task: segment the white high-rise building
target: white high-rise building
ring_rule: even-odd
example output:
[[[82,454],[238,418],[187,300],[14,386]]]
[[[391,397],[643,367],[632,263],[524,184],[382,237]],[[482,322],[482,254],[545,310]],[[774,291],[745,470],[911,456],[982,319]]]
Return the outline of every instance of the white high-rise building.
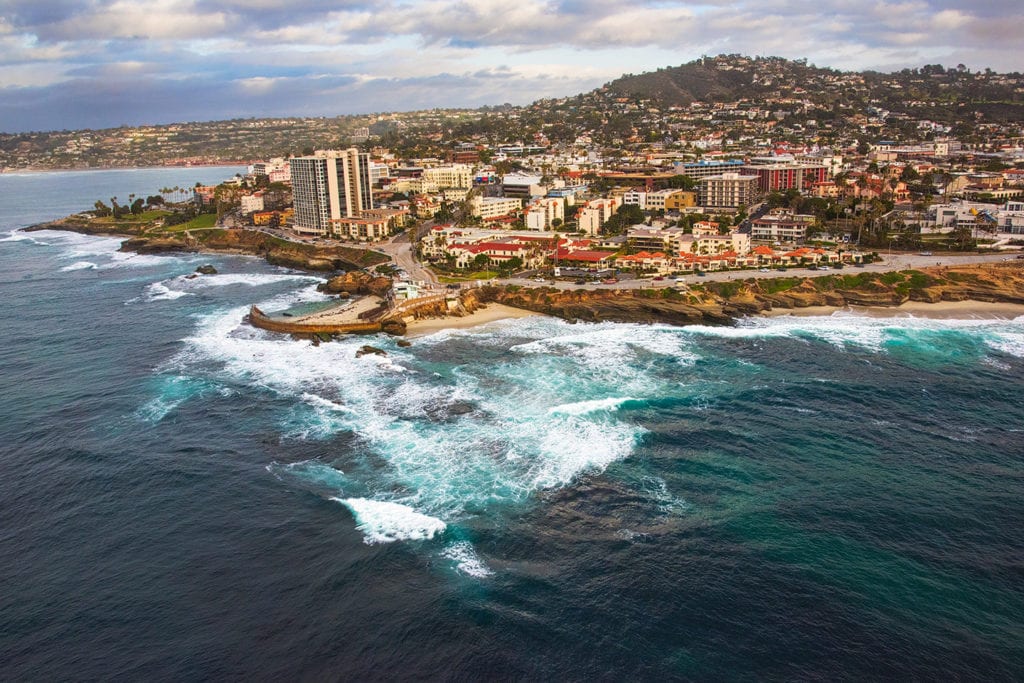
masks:
[[[294,210],[293,226],[296,232],[325,235],[330,231],[331,220],[359,217],[363,211],[373,208],[371,189],[369,155],[352,148],[343,151],[332,150],[315,152],[313,156],[298,157],[291,160],[291,170]]]

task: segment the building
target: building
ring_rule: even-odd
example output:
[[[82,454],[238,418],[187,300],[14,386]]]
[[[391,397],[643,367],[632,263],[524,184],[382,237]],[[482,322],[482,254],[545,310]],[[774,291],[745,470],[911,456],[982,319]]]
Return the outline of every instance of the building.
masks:
[[[553,221],[558,220],[560,224],[564,222],[564,200],[559,198],[541,198],[535,200],[524,209],[524,224],[527,229],[544,231],[553,229]]]
[[[255,177],[263,176],[267,176],[270,182],[290,182],[290,162],[282,158],[274,158],[269,161],[263,162],[256,162],[249,168],[249,173]]]
[[[674,211],[681,212],[686,209],[696,207],[698,199],[698,193],[693,191],[677,190],[665,197],[665,207],[666,212],[672,212]]]
[[[502,190],[505,197],[528,199],[537,196],[542,196],[546,194],[547,188],[541,185],[541,177],[515,174],[507,174],[502,181]]]
[[[707,209],[736,209],[742,206],[750,206],[755,202],[758,195],[758,175],[744,175],[734,172],[728,172],[720,175],[707,177],[701,180],[700,191],[701,204]]]
[[[719,175],[726,172],[738,172],[743,169],[744,163],[742,160],[727,160],[723,161],[709,160],[700,160],[702,161],[683,163],[675,163],[674,168],[676,173],[699,179]]]
[[[647,193],[646,200],[646,209],[650,211],[665,211],[669,210],[669,200],[674,198],[678,195],[684,194],[688,194],[694,197],[696,193],[686,193],[682,190],[672,189],[665,189],[649,192]],[[673,207],[678,207],[679,202],[673,202]]]
[[[241,213],[246,215],[263,211],[265,207],[264,204],[264,196],[262,192],[257,192],[250,195],[245,195],[240,198],[240,207]]]
[[[761,193],[779,192],[791,189],[811,191],[816,184],[830,180],[829,167],[823,164],[771,163],[769,164],[751,164],[744,167],[743,174],[756,176],[758,181],[758,188]]]
[[[589,235],[597,235],[604,224],[613,215],[620,205],[619,201],[614,198],[592,200],[583,205],[578,211],[576,216],[579,231]]]
[[[517,212],[522,208],[522,204],[521,200],[516,198],[475,197],[471,200],[470,207],[473,215],[478,217],[485,221],[497,219]]]
[[[647,202],[648,192],[642,189],[634,188],[625,192],[622,196],[622,201],[624,205],[633,205],[637,206],[642,210],[647,210]]]
[[[373,208],[370,179],[370,164],[369,155],[352,148],[342,151],[318,151],[312,156],[291,159],[291,169],[295,215],[293,226],[296,232],[320,235],[327,235],[331,229],[331,222],[346,218],[358,218],[364,210]]]
[[[434,184],[438,188],[471,188],[473,183],[473,175],[471,166],[463,164],[452,164],[444,166],[440,166],[423,169],[422,174],[423,179]]]
[[[774,210],[768,214],[752,221],[750,237],[754,241],[787,243],[802,242],[806,237],[808,227],[813,223],[814,217],[809,215],[799,215],[783,210]]]

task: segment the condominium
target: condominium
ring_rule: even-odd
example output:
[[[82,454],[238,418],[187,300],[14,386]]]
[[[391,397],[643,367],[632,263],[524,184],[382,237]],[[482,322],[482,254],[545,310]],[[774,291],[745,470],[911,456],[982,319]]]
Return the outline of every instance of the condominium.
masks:
[[[578,210],[577,215],[578,230],[589,235],[597,235],[600,229],[616,211],[620,205],[619,201],[614,198],[591,200]]]
[[[545,231],[553,228],[553,222],[557,219],[560,223],[564,221],[564,200],[560,198],[541,198],[535,200],[524,209],[524,224],[527,229]]]
[[[440,166],[422,169],[422,179],[433,183],[438,188],[471,188],[473,179],[472,167],[465,164],[449,164],[451,165]]]
[[[735,209],[741,206],[749,206],[754,203],[758,194],[758,177],[754,175],[743,175],[733,172],[729,172],[701,179],[700,192],[701,203],[705,208],[718,209]]]
[[[362,211],[373,208],[371,192],[369,155],[351,148],[343,151],[316,151],[313,156],[299,157],[291,160],[291,173],[295,213],[294,228],[296,232],[325,235],[331,231],[331,222],[343,218],[358,218]]]

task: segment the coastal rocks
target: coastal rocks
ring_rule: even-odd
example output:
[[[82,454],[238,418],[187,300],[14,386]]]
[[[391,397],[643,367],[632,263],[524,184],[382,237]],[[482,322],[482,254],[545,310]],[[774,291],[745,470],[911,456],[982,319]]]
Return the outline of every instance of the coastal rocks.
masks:
[[[145,254],[153,254],[177,252],[198,252],[198,246],[182,237],[140,237],[124,240],[118,251]]]
[[[266,252],[264,255],[265,260],[270,264],[284,267],[315,271],[331,271],[336,269],[334,261],[329,259],[312,257],[305,255],[283,250],[272,250]]]
[[[401,318],[397,317],[385,320],[381,322],[381,331],[392,336],[402,336],[406,333],[407,329],[406,322]]]
[[[404,339],[402,340],[397,341],[397,346],[403,348],[407,348],[412,346],[412,342]]]
[[[384,350],[368,345],[364,345],[356,351],[355,356],[356,358],[360,358],[366,355],[370,355],[387,356],[387,354]]]
[[[195,271],[197,274],[206,275],[211,275],[219,273],[216,268],[212,265],[206,264],[198,267]]]
[[[331,294],[352,293],[365,295],[386,296],[392,285],[391,279],[386,277],[376,277],[362,271],[352,271],[332,278],[318,286],[318,290],[324,293]]]

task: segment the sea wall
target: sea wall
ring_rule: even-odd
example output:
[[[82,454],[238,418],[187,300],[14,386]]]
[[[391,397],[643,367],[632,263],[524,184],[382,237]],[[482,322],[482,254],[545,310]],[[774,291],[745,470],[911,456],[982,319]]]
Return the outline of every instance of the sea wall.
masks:
[[[348,324],[321,324],[284,321],[269,317],[256,306],[252,306],[247,317],[247,322],[255,327],[274,332],[293,334],[306,334],[310,335],[323,334],[371,334],[383,331],[383,321],[355,322]]]

